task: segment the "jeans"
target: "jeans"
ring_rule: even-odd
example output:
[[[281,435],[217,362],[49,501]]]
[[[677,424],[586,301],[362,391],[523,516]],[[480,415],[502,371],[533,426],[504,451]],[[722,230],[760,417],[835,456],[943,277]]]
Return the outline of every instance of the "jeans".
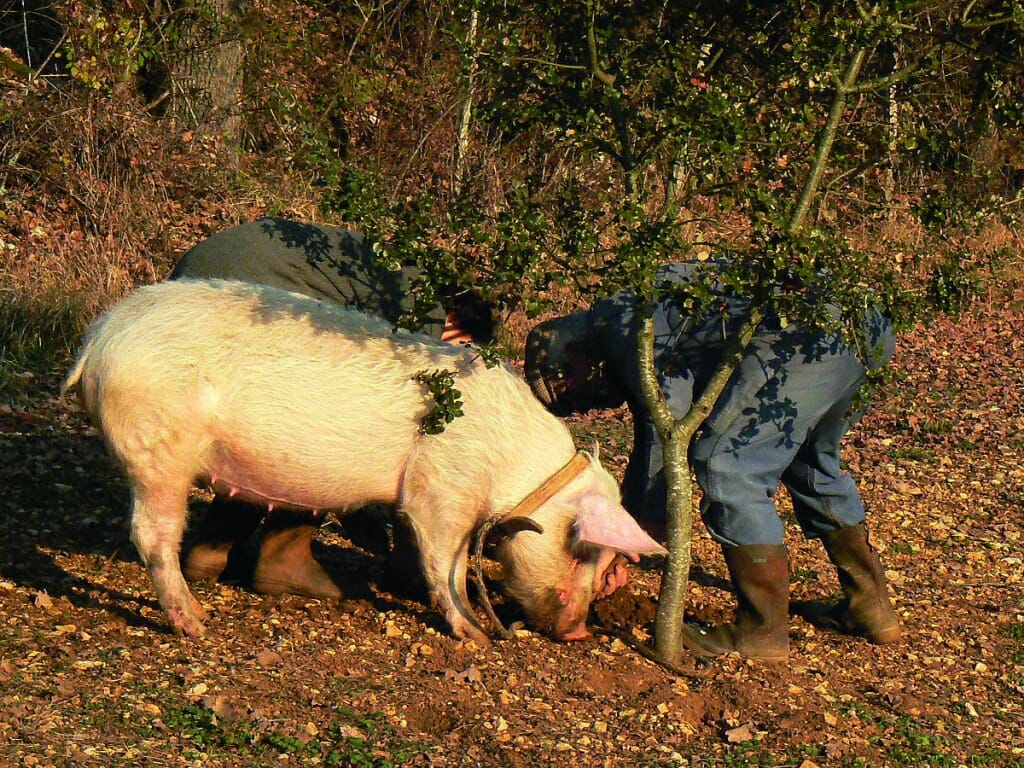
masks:
[[[780,480],[790,492],[797,521],[806,536],[814,538],[843,527],[865,522],[864,507],[853,479],[840,468],[839,443],[853,422],[849,413],[853,399],[865,378],[865,368],[852,352],[848,351],[808,362],[790,362],[758,392],[753,401],[728,423],[702,427],[690,449],[695,476],[704,493],[700,512],[711,537],[722,544],[736,546],[784,543],[784,526],[773,501]]]
[[[784,543],[784,528],[773,499],[780,482],[790,491],[798,524],[809,538],[865,521],[864,509],[854,481],[840,469],[839,443],[851,426],[850,408],[867,370],[847,340],[835,333],[783,323],[777,316],[765,319],[690,447],[691,464],[703,493],[701,513],[710,535],[722,544],[739,546]],[[592,310],[593,346],[603,353],[608,374],[617,374],[634,420],[634,444],[622,486],[624,507],[639,520],[664,520],[666,494],[660,441],[647,413],[639,378],[633,313],[637,300],[627,293],[597,302]],[[667,298],[654,308],[654,359],[662,394],[675,419],[682,418],[713,377],[728,338],[735,333],[747,307],[743,301],[723,294],[726,313],[694,314]],[[879,369],[891,358],[895,344],[891,324],[878,310],[867,310],[861,318],[858,345],[864,346],[867,365]],[[662,268],[668,282],[685,282],[690,264]]]

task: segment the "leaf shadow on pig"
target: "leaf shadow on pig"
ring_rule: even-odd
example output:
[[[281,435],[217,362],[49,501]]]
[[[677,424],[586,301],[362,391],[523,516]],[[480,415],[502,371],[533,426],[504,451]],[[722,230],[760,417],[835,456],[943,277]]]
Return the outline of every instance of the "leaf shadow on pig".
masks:
[[[6,488],[0,503],[0,576],[35,594],[40,604],[64,601],[77,608],[106,613],[116,622],[161,633],[170,632],[135,547],[130,541],[128,526],[129,493],[127,482],[108,455],[102,441],[73,404],[61,406],[55,397],[50,403],[56,412],[42,415],[0,413],[0,484]],[[316,540],[315,549],[330,574],[335,577],[346,599],[365,600],[379,611],[416,609],[404,600],[415,595],[387,596],[371,589],[372,584],[383,581],[383,557],[340,542],[338,533]],[[434,626],[443,627],[443,619],[424,606],[421,619]],[[198,585],[196,592],[201,601],[208,586]],[[192,502],[193,511],[203,507],[203,502]],[[55,430],[52,424],[58,420],[63,423]],[[342,603],[332,603],[339,610],[344,610]]]

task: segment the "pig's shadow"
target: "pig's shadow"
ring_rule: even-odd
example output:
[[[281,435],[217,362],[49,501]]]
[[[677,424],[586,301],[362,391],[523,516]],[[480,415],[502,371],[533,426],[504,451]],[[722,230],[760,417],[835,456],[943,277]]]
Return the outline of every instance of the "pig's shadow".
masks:
[[[160,610],[155,599],[140,598],[128,591],[104,586],[109,570],[135,555],[123,522],[127,496],[122,480],[112,481],[114,470],[99,439],[82,428],[56,432],[42,419],[24,413],[18,421],[8,416],[0,420],[0,457],[16,456],[16,461],[6,462],[3,503],[8,513],[0,515],[0,575],[34,593],[41,606],[47,597],[63,599],[74,606],[113,613],[129,625],[159,630],[166,628],[141,616],[139,610],[143,605]],[[65,555],[94,555],[87,567],[71,572],[60,563]],[[122,515],[114,518],[113,510],[122,511]]]
[[[166,633],[170,631],[147,578],[143,573],[145,590],[135,590],[136,583],[115,587],[125,563],[142,564],[128,533],[129,492],[124,478],[108,456],[99,436],[65,412],[59,415],[64,428],[55,430],[46,418],[26,417],[22,421],[0,413],[0,457],[17,457],[12,461],[0,460],[5,490],[0,506],[0,558],[0,577],[11,581],[33,593],[44,593],[53,601],[65,600],[73,606],[112,614],[128,625]],[[380,555],[351,546],[326,545],[317,540],[315,550],[347,598],[369,601],[380,612],[402,608],[397,600],[375,593],[370,586],[383,570]],[[61,560],[76,555],[90,556],[87,562],[68,565]],[[205,588],[201,583],[192,585],[201,600]]]

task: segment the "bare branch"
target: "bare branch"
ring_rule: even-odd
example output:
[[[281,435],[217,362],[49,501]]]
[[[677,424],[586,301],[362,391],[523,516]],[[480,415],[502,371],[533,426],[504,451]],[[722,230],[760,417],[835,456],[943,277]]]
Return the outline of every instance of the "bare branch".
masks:
[[[600,64],[597,47],[593,18],[593,13],[587,28],[587,44],[590,63],[590,69],[595,78],[609,87],[613,87],[616,81],[616,77],[604,71]]]
[[[851,94],[886,90],[899,83],[907,80],[920,70],[920,59],[918,61],[908,65],[897,71],[886,76],[864,81],[860,83],[850,85],[847,89],[847,93]]]

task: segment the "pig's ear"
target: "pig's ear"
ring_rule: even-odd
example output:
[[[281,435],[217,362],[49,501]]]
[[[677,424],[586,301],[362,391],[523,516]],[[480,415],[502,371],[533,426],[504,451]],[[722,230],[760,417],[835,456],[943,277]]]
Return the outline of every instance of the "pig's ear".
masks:
[[[600,547],[604,547],[628,554],[668,554],[666,550],[643,530],[635,520],[621,505],[609,502],[606,496],[595,494],[585,494],[580,500],[580,506],[575,527],[577,537],[580,541]]]

